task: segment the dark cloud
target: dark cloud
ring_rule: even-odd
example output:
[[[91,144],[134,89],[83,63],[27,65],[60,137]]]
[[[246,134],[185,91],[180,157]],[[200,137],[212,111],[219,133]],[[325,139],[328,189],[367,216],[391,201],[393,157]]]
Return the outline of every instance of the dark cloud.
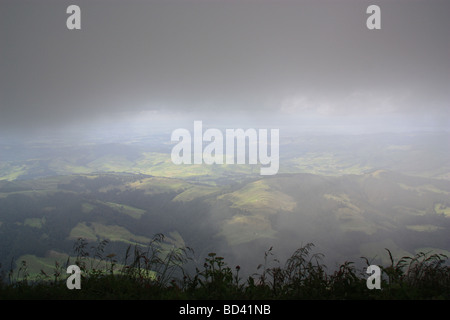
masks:
[[[305,114],[332,116],[384,114],[429,114],[448,121],[450,70],[450,21],[448,17],[449,1],[257,1],[253,0],[231,1],[222,0],[98,1],[2,1],[0,12],[0,124],[2,128],[22,130],[59,126],[151,110],[162,112],[195,112],[200,115],[229,115],[235,112],[271,116],[282,114],[297,116]],[[382,30],[369,31],[365,26],[367,16],[365,10],[369,4],[379,4],[381,8]],[[66,7],[77,3],[81,8],[81,31],[66,30]]]

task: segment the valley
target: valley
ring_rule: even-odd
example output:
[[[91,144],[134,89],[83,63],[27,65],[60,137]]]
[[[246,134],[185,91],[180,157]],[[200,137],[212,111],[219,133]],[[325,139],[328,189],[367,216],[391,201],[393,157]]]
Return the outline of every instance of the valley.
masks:
[[[199,260],[210,252],[217,252],[233,264],[242,266],[243,272],[253,270],[262,260],[267,249],[273,247],[278,259],[283,260],[303,244],[312,242],[325,257],[327,265],[333,266],[346,261],[361,263],[363,255],[375,264],[388,262],[387,248],[398,258],[425,250],[447,254],[450,250],[450,182],[447,177],[448,157],[435,160],[436,166],[420,167],[410,166],[404,170],[396,170],[400,156],[388,168],[375,168],[372,151],[351,161],[338,152],[332,155],[319,151],[320,144],[314,143],[300,156],[291,151],[282,154],[280,173],[274,176],[261,177],[256,166],[175,166],[170,161],[170,154],[148,150],[139,152],[143,147],[115,145],[94,147],[90,146],[75,152],[67,152],[73,148],[52,150],[56,155],[44,157],[2,161],[3,178],[0,182],[0,261],[3,268],[13,265],[17,269],[23,260],[32,260],[29,272],[36,275],[42,270],[52,273],[49,259],[60,257],[60,263],[74,254],[74,244],[80,237],[93,244],[108,239],[108,253],[120,255],[130,246],[146,246],[156,234],[165,234],[165,246],[192,247]],[[395,152],[425,152],[417,148],[394,148]],[[390,144],[384,152],[394,150]],[[294,142],[289,150],[296,150]],[[379,162],[387,162],[387,158],[381,158]],[[415,162],[410,156],[408,162]]]

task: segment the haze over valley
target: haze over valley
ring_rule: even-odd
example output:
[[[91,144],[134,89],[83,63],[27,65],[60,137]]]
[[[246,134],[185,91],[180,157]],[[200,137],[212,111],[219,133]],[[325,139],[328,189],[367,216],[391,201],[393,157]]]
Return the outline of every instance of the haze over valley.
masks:
[[[265,251],[272,247],[278,258],[286,258],[301,245],[312,242],[331,267],[348,260],[363,264],[362,255],[381,265],[388,263],[387,247],[397,258],[423,251],[449,254],[450,202],[450,158],[442,143],[449,139],[449,133],[403,133],[355,135],[303,134],[280,139],[280,171],[274,176],[260,176],[259,165],[174,165],[169,154],[173,145],[164,134],[148,136],[115,142],[97,141],[80,144],[35,142],[24,144],[2,144],[0,195],[0,236],[6,250],[2,250],[1,261],[3,266],[31,258],[34,273],[42,269],[51,271],[50,260],[56,257],[62,261],[74,254],[73,245],[79,237],[98,244],[103,238],[111,241],[108,248],[116,253],[124,252],[129,245],[146,245],[157,233],[164,233],[168,244],[181,247],[188,246],[194,249],[199,261],[210,252],[216,252],[249,272],[262,262]]]
[[[196,264],[212,251],[225,258],[231,267],[239,264],[243,274],[250,274],[263,260],[269,247],[281,262],[304,244],[314,243],[314,251],[322,253],[330,270],[347,260],[364,265],[363,256],[374,264],[389,264],[388,248],[396,259],[421,252],[450,254],[450,62],[449,3],[445,1],[376,1],[381,9],[381,29],[367,29],[367,1],[219,0],[77,1],[81,11],[81,29],[68,29],[67,1],[22,2],[6,0],[0,1],[0,262],[3,271],[20,269],[21,261],[28,261],[28,271],[36,276],[42,270],[51,274],[56,259],[62,263],[74,255],[74,245],[80,237],[92,244],[108,239],[107,252],[122,255],[130,245],[145,246],[159,233],[165,234],[164,248],[193,247]],[[171,154],[177,142],[170,139],[173,132],[182,128],[194,135],[194,121],[202,121],[204,131],[213,129],[224,134],[230,129],[279,130],[276,174],[260,175],[264,162],[250,163],[252,146],[245,145],[246,156],[243,164],[174,164]],[[218,141],[202,141],[203,148]],[[274,146],[275,140],[268,140],[268,151]]]

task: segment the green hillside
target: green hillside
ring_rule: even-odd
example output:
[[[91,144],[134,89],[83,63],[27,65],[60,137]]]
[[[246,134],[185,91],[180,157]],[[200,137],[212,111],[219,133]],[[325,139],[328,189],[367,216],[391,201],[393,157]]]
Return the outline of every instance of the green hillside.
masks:
[[[16,270],[21,267],[19,257],[28,257],[37,264],[47,265],[48,252],[57,252],[66,256],[74,256],[73,242],[80,237],[91,243],[108,239],[114,252],[125,252],[129,245],[146,245],[156,233],[169,235],[166,247],[182,244],[196,249],[197,257],[213,252],[226,256],[233,263],[251,266],[270,247],[276,248],[281,260],[301,244],[312,242],[325,254],[331,266],[350,260],[358,261],[362,255],[379,262],[387,262],[383,247],[389,247],[395,256],[415,253],[422,248],[431,248],[439,252],[450,252],[450,188],[448,156],[435,139],[443,137],[433,135],[421,139],[411,136],[326,137],[314,136],[283,140],[279,174],[272,176],[260,176],[258,165],[209,166],[205,165],[174,165],[170,160],[170,146],[160,138],[145,143],[138,139],[134,142],[76,145],[53,145],[43,142],[34,148],[3,147],[0,164],[0,240],[4,249],[0,251],[1,266],[13,265]]]
[[[270,245],[287,250],[297,244],[312,240],[333,259],[340,261],[365,255],[377,259],[379,251],[389,244],[395,254],[414,253],[417,248],[426,247],[449,251],[450,220],[446,212],[449,205],[447,196],[450,191],[450,183],[443,180],[407,176],[385,170],[359,175],[349,175],[333,177],[308,174],[292,174],[269,177],[259,177],[237,183],[232,179],[212,186],[199,181],[128,174],[75,175],[9,182],[3,181],[0,185],[0,240],[15,250],[6,250],[1,253],[2,265],[9,265],[13,256],[30,254],[42,258],[49,249],[71,255],[71,242],[78,238],[94,241],[107,239],[120,249],[127,245],[148,243],[154,234],[161,232],[177,234],[178,242],[200,247],[203,252],[216,247],[236,259],[245,253],[245,261],[251,261],[253,255],[262,252]]]

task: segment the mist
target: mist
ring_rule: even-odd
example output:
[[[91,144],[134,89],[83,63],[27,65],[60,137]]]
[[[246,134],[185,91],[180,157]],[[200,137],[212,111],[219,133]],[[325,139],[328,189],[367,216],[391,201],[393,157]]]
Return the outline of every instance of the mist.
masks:
[[[450,32],[450,1],[272,0],[184,0],[76,1],[81,10],[81,30],[70,30],[66,27],[68,0],[22,1],[0,0],[0,243],[7,244],[0,254],[0,265],[27,254],[45,260],[54,252],[71,256],[75,237],[86,236],[91,242],[110,237],[113,248],[120,251],[130,243],[145,245],[154,234],[163,233],[168,236],[167,245],[193,246],[199,266],[210,251],[225,256],[230,266],[241,265],[243,275],[251,275],[270,247],[281,262],[300,247],[312,242],[318,252],[324,253],[330,272],[338,264],[349,260],[362,263],[361,255],[380,265],[389,263],[386,247],[397,257],[413,255],[423,249],[450,254],[450,148]],[[173,163],[170,156],[176,142],[170,137],[178,128],[194,133],[194,121],[202,121],[203,129],[279,130],[279,158],[275,175],[261,176],[261,164]],[[381,30],[368,30],[366,8],[374,3],[381,8]]]
[[[249,127],[256,121],[279,127],[286,122],[290,125],[351,126],[381,125],[449,128],[449,84],[450,64],[448,58],[450,47],[448,12],[449,4],[444,1],[378,1],[382,12],[382,29],[369,31],[366,26],[368,1],[175,1],[81,1],[81,30],[67,30],[66,25],[68,1],[22,2],[2,1],[0,38],[2,45],[0,64],[0,127],[5,134],[34,134],[54,130],[77,130],[105,124],[123,127],[137,119],[145,120],[144,126],[151,127],[162,120],[185,119],[207,120],[233,127],[247,119]]]

